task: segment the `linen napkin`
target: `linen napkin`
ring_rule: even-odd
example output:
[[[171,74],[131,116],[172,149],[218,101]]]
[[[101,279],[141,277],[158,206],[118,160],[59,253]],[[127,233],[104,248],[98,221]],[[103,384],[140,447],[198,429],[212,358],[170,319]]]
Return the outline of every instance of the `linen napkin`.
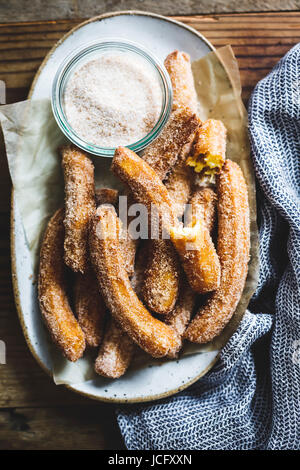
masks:
[[[253,449],[300,449],[300,205],[300,44],[292,49],[275,67],[269,75],[258,83],[252,95],[249,106],[249,129],[258,189],[258,219],[260,231],[260,270],[259,283],[248,310],[238,328],[222,351],[219,361],[212,371],[187,390],[170,398],[147,404],[118,407],[117,418],[127,449],[169,450],[212,449],[238,450]]]

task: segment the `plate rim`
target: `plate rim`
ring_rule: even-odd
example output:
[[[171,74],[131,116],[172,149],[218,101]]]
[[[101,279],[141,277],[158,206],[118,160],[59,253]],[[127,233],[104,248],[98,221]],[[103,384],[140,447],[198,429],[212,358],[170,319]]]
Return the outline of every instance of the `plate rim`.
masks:
[[[193,28],[177,20],[161,15],[150,12],[137,10],[124,10],[116,12],[109,12],[92,17],[80,23],[66,33],[56,42],[45,56],[36,73],[30,87],[27,99],[31,98],[37,81],[44,67],[58,46],[68,37],[76,31],[87,24],[108,18],[125,15],[146,16],[156,18],[175,24],[180,27],[189,31],[205,42],[212,52],[216,48],[200,33]],[[47,375],[52,378],[52,372],[42,361],[35,351],[28,334],[20,299],[20,294],[16,267],[15,236],[15,215],[14,190],[12,186],[11,194],[10,217],[10,240],[12,280],[14,299],[17,313],[25,340],[32,355],[38,364]],[[196,382],[210,370],[219,359],[220,350],[216,356],[202,372],[192,379],[181,386],[163,393],[130,399],[100,397],[77,389],[73,385],[63,384],[64,387],[80,395],[97,401],[123,404],[130,403],[139,403],[159,400],[171,396],[184,390]]]

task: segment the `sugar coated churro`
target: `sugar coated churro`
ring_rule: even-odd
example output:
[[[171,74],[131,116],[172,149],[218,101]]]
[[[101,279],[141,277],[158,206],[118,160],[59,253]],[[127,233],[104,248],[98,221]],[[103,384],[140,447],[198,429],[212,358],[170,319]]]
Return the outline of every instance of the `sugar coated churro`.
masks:
[[[142,291],[143,289],[144,279],[144,275],[147,263],[148,253],[147,246],[148,242],[146,240],[142,240],[138,248],[137,252],[135,265],[134,269],[134,273],[130,280],[133,289],[141,301],[143,299]]]
[[[191,227],[183,227],[179,224],[175,214],[173,205],[166,188],[160,181],[158,177],[149,166],[131,150],[120,147],[116,150],[112,165],[113,171],[130,187],[137,200],[142,203],[147,207],[155,206],[162,219],[165,230],[170,233],[172,242],[182,261],[188,279],[192,288],[198,292],[203,293],[211,291],[218,287],[220,276],[220,267],[219,260],[208,230],[203,220],[199,220],[195,226]]]
[[[122,147],[118,147],[115,152],[111,169],[131,190],[134,198],[139,203],[144,204],[148,211],[148,214],[160,216],[163,218],[163,224],[166,229],[170,226],[177,223],[176,213],[168,192],[155,171],[141,158],[128,148]],[[156,214],[153,213],[155,210]]]
[[[107,327],[104,338],[99,351],[95,364],[95,372],[100,375],[109,378],[119,378],[125,373],[130,364],[132,357],[134,348],[134,344],[129,337],[112,318],[111,318]]]
[[[104,324],[106,313],[106,306],[100,293],[95,275],[90,269],[84,275],[79,273],[76,274],[74,303],[76,316],[79,324],[84,332],[87,344],[92,347],[98,347],[101,342],[103,336]]]
[[[192,315],[196,300],[197,295],[195,291],[193,291],[183,274],[180,280],[180,286],[178,300],[173,311],[168,314],[164,319],[165,323],[171,326],[176,332],[181,339],[190,321]]]
[[[186,239],[181,229],[180,234],[172,232],[171,237],[176,235],[179,237],[173,241],[182,259],[183,264],[191,284],[194,289],[199,292],[204,293],[217,288],[220,277],[220,265],[210,234],[213,230],[216,216],[216,207],[217,197],[215,191],[211,188],[200,188],[195,190],[189,202],[188,210],[186,216],[186,223],[189,228],[186,231],[188,235]],[[193,246],[186,246],[192,241]],[[201,227],[205,225],[206,229]]]
[[[73,271],[84,273],[88,265],[87,245],[88,229],[88,224],[91,216],[95,209],[94,176],[94,167],[87,154],[74,146],[70,145],[62,149],[62,165],[64,174],[65,190],[65,216],[64,223],[65,229],[64,256],[65,262]]]
[[[216,218],[217,202],[217,196],[214,189],[207,187],[196,189],[189,201],[189,204],[187,212],[185,221],[187,225],[195,225],[198,219],[203,219],[210,233],[211,233],[214,227]]]
[[[106,317],[106,306],[102,296],[99,290],[96,277],[92,270],[89,268],[85,274],[78,273],[75,280],[74,301],[75,312],[79,323],[85,335],[87,345],[91,347],[98,347],[103,337],[105,317]],[[95,198],[97,206],[105,203],[109,204],[116,205],[118,201],[118,191],[110,188],[103,187],[95,190]]]
[[[188,108],[197,115],[198,113],[198,107],[197,96],[194,84],[194,80],[191,67],[190,56],[184,52],[175,50],[166,57],[165,62],[165,66],[170,76],[173,92],[173,110],[180,108]],[[179,159],[185,159],[191,150],[195,134],[196,133],[192,133],[180,151],[180,155]],[[201,123],[200,118],[199,120],[199,126]]]
[[[149,251],[148,260],[148,267],[145,272],[144,287],[144,299],[150,309],[161,314],[167,314],[173,309],[178,295],[179,271],[179,266],[176,253],[171,243],[166,240],[152,240],[148,245]],[[174,51],[165,59],[165,64],[171,79],[173,91],[173,110],[181,108],[189,108],[196,116],[198,109],[197,99],[194,82],[189,55],[183,52]],[[193,172],[191,168],[186,165],[185,159],[194,137],[194,133],[191,133],[189,138],[180,151],[180,156],[175,163],[169,174],[165,184],[174,205],[175,211],[178,216],[182,216],[187,202],[189,198],[193,181]]]
[[[122,247],[123,255],[125,261],[125,265],[127,273],[132,277],[134,270],[135,257],[138,241],[138,240],[132,238],[128,230],[122,227],[122,234],[120,238],[120,243]],[[97,188],[95,192],[96,205],[98,206],[102,204],[112,204],[116,208],[118,207],[119,199],[119,195],[118,191],[110,188]],[[128,208],[134,203],[133,199],[128,191],[125,196],[127,197],[128,201]]]
[[[147,244],[148,250],[148,266],[144,274],[144,299],[150,309],[160,314],[168,314],[173,308],[177,298],[180,274],[180,269],[177,254],[169,240],[152,240]],[[193,181],[191,168],[187,167],[184,160],[176,163],[174,168],[165,184],[171,199],[174,204],[175,212],[177,216],[182,216],[190,194],[192,182]]]
[[[213,291],[219,286],[220,278],[220,263],[213,243],[209,232],[202,218],[198,219],[195,225],[188,227],[184,227],[179,225],[171,228],[170,233],[171,239],[179,255],[188,280],[191,287],[198,293],[205,293]]]
[[[106,327],[104,336],[95,364],[95,372],[100,375],[110,378],[119,378],[125,373],[131,361],[134,345],[128,336],[111,317]],[[132,240],[127,230],[124,229],[122,236],[120,240],[121,249],[124,259],[126,272],[131,276],[134,271],[134,264],[136,248],[136,240]],[[118,191],[110,188],[100,188],[95,191],[96,202],[97,206],[104,204],[110,204],[117,208],[119,200],[119,195]],[[100,294],[101,299],[105,306],[102,294]],[[96,290],[100,291],[98,285]]]
[[[176,252],[175,252],[174,248],[169,240],[149,240],[147,244],[149,249],[147,266],[144,274],[143,293],[143,297],[145,302],[150,309],[156,313],[164,315],[168,313],[173,309],[177,299],[179,283],[179,265]]]
[[[175,50],[166,57],[164,64],[170,76],[173,90],[173,109],[176,109],[180,107],[189,107],[196,115],[198,110],[197,98],[191,66],[190,57],[187,53]]]
[[[169,193],[169,195],[174,204],[176,213],[178,217],[182,216],[184,212],[186,203],[187,203],[191,194],[193,184],[194,180],[193,176],[193,172],[191,168],[187,166],[185,161],[180,160],[180,161],[176,163],[173,169],[170,173],[166,181],[165,180],[165,185]]]
[[[218,252],[222,270],[220,286],[210,297],[207,302],[199,311],[186,330],[185,337],[194,343],[205,343],[210,341],[220,333],[233,315],[242,293],[247,275],[250,244],[249,211],[247,188],[243,174],[239,166],[230,160],[226,160],[218,178]]]
[[[96,205],[97,207],[102,204],[111,204],[116,207],[118,203],[118,191],[114,189],[110,188],[102,187],[103,188],[99,188],[95,189],[95,197]]]
[[[130,278],[134,274],[134,270],[136,253],[139,242],[139,239],[134,238],[134,237],[130,230],[130,223],[132,218],[128,217],[127,221],[128,223],[128,227],[121,227],[121,234],[120,243],[123,256],[125,263],[125,267],[127,272]],[[127,211],[129,212],[130,208],[135,202],[130,191],[126,191],[125,195],[127,198]]]
[[[38,291],[40,307],[43,318],[55,344],[60,348],[67,359],[73,362],[79,359],[82,355],[85,349],[85,338],[83,332],[75,318],[71,309],[67,295],[67,288],[65,276],[65,268],[63,260],[64,227],[63,223],[64,213],[63,209],[59,209],[50,220],[45,232],[41,247],[38,284]]]
[[[208,119],[197,129],[194,142],[191,151],[189,158],[188,156],[187,164],[193,167],[196,173],[201,173],[201,175],[206,175],[211,176],[220,170],[225,160],[226,146],[226,129],[222,121],[212,119]]]
[[[119,243],[119,222],[117,218],[115,210],[110,206],[103,205],[98,208],[96,213],[92,220],[90,234],[90,257],[105,301],[115,320],[119,323],[121,327],[130,337],[135,342],[144,350],[154,357],[162,357],[173,351],[177,350],[178,346],[178,338],[173,329],[169,327],[153,317],[151,315],[142,304],[133,290],[127,274],[125,270]]]
[[[147,148],[144,152],[142,157],[151,167],[157,174],[163,180],[178,158],[183,147],[195,133],[200,124],[199,118],[188,108],[179,108],[171,113],[169,120],[161,133]]]

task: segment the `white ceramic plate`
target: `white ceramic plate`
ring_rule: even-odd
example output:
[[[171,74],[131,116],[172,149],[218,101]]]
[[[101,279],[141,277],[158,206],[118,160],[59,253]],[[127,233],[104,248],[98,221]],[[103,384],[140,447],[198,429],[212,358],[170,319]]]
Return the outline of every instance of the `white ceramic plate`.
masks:
[[[174,49],[184,50],[190,54],[192,60],[198,59],[214,49],[207,40],[194,30],[182,24],[157,15],[138,12],[120,12],[100,16],[83,23],[64,36],[50,52],[42,64],[35,78],[29,96],[34,99],[50,98],[53,78],[59,65],[66,55],[76,48],[90,41],[113,37],[128,39],[141,44],[148,48],[162,61]],[[179,360],[142,368],[136,371],[130,371],[123,377],[117,380],[108,380],[100,377],[84,383],[68,386],[70,389],[94,399],[105,401],[126,402],[137,402],[153,400],[168,396],[184,389],[206,373],[214,365],[219,351],[214,351],[185,357]],[[16,201],[13,194],[12,203],[12,222],[11,229],[12,267],[15,298],[20,320],[29,347],[37,362],[51,375],[51,359],[48,349],[46,337],[47,333],[42,323],[37,298],[36,286],[32,282],[32,271],[29,253]]]

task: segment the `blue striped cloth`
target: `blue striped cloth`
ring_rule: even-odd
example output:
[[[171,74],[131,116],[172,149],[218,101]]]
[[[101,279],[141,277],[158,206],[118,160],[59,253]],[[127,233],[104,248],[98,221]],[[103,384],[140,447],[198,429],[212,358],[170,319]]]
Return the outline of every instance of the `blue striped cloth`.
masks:
[[[279,62],[268,76],[258,83],[252,95],[249,106],[249,127],[253,159],[258,185],[258,218],[260,234],[260,275],[258,288],[238,329],[222,351],[219,362],[208,374],[187,390],[173,397],[149,404],[122,407],[117,410],[117,418],[127,449],[173,450],[208,449],[243,450],[248,449],[300,449],[300,45],[297,45]]]

